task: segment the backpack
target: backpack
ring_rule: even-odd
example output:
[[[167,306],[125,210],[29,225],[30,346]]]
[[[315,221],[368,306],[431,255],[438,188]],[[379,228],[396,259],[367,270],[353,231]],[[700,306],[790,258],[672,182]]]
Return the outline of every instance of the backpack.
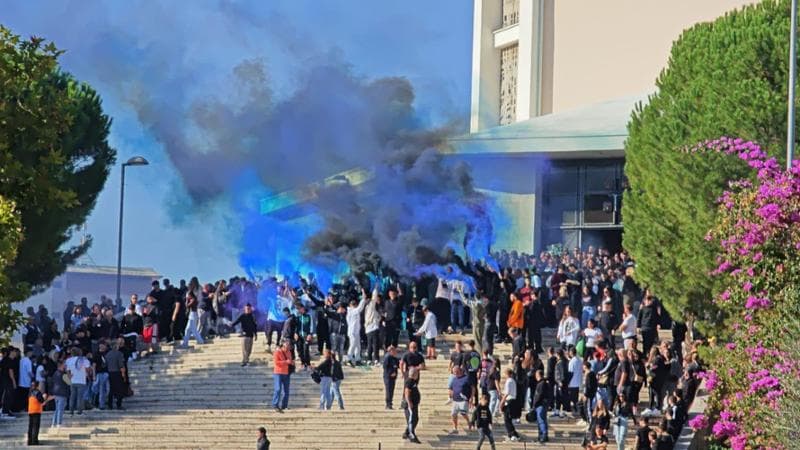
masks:
[[[466,363],[468,372],[472,373],[476,373],[480,367],[481,367],[482,363],[480,355],[476,351],[472,351],[469,355]]]
[[[320,384],[321,382],[321,374],[319,370],[315,368],[315,369],[311,371],[310,376],[312,379],[316,384]]]

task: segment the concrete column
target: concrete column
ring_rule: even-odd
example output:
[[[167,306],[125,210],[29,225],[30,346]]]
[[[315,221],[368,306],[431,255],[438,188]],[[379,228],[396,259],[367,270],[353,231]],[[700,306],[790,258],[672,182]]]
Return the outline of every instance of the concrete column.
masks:
[[[519,47],[516,108],[516,121],[523,121],[541,114],[541,78],[543,19],[544,0],[520,0]]]
[[[472,74],[470,133],[498,125],[500,104],[500,51],[494,47],[494,31],[502,26],[502,2],[497,0],[474,0],[473,35]]]

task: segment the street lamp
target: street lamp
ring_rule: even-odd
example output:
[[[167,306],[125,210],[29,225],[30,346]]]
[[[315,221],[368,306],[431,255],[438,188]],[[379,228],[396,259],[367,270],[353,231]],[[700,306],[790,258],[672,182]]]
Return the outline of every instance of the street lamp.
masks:
[[[120,300],[121,282],[121,262],[123,227],[124,188],[125,184],[125,170],[127,166],[144,166],[150,164],[144,157],[138,156],[131,157],[127,162],[122,164],[121,173],[120,205],[119,210],[118,244],[117,266],[116,287],[116,300]]]

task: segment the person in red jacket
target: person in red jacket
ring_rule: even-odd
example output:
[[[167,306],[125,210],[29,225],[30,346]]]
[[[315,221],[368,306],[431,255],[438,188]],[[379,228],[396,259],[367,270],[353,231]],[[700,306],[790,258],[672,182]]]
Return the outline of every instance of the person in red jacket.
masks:
[[[288,402],[290,390],[290,377],[294,370],[294,362],[291,351],[291,342],[288,340],[284,340],[280,348],[273,355],[274,370],[273,379],[274,383],[272,405],[277,412],[281,412],[288,407]]]

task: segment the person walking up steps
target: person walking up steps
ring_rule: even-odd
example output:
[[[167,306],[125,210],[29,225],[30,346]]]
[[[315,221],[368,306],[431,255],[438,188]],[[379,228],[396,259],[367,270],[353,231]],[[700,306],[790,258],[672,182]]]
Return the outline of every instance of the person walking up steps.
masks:
[[[242,339],[242,361],[241,366],[243,367],[249,365],[249,358],[251,354],[254,340],[257,340],[257,326],[254,318],[252,306],[249,302],[245,305],[244,312],[230,325],[234,328],[237,324],[241,324],[244,335]]]

